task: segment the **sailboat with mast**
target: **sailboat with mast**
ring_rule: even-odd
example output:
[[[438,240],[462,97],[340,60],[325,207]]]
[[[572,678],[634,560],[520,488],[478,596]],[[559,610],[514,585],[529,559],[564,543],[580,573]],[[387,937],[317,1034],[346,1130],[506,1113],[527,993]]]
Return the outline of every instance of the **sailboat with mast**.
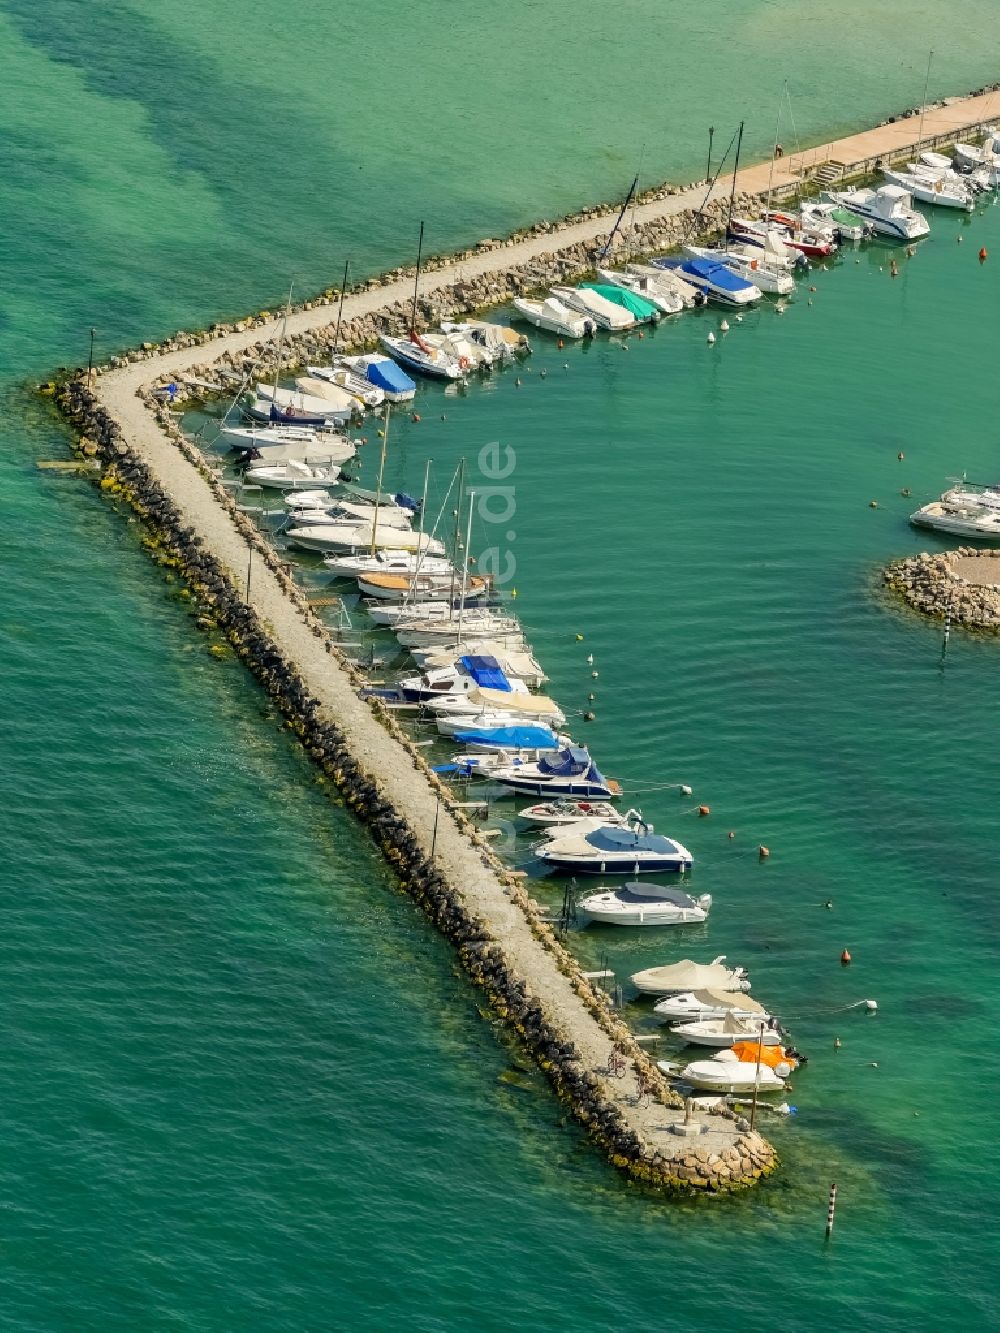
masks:
[[[379,339],[393,359],[408,369],[428,377],[456,381],[464,380],[473,365],[467,357],[451,355],[444,347],[434,347],[419,335],[416,327],[418,295],[424,233],[423,220],[420,224],[417,259],[408,338],[402,338],[387,334],[380,334]]]

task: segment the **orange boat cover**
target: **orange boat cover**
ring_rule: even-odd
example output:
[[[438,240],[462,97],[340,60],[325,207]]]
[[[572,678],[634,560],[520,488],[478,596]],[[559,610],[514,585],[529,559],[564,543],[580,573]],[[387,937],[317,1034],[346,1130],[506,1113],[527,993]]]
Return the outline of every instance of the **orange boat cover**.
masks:
[[[731,1048],[740,1062],[757,1063],[759,1048],[761,1063],[773,1069],[779,1064],[786,1063],[795,1069],[797,1062],[786,1054],[781,1046],[764,1046],[760,1049],[757,1042],[737,1042]]]

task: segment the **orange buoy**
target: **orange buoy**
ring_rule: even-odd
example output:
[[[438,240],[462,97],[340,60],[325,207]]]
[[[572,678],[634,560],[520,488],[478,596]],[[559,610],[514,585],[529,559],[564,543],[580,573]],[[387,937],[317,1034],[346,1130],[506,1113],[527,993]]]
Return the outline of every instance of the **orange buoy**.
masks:
[[[760,845],[758,849],[759,857],[762,860],[766,859],[771,855],[768,847],[764,845]]]
[[[988,253],[987,248],[984,246],[979,249],[978,256],[980,262],[984,262],[988,258]]]
[[[559,338],[557,342],[557,347],[561,350],[564,348],[565,344],[563,339]]]
[[[415,412],[411,414],[411,421],[415,423],[419,423],[421,419],[420,414]]]
[[[846,967],[852,963],[852,957],[849,951],[845,948],[842,952],[840,959],[841,965]]]
[[[639,330],[637,335],[640,340],[644,340],[644,332],[641,330]]]
[[[699,817],[707,817],[710,813],[710,808],[706,805],[700,805],[698,808],[698,813]]]

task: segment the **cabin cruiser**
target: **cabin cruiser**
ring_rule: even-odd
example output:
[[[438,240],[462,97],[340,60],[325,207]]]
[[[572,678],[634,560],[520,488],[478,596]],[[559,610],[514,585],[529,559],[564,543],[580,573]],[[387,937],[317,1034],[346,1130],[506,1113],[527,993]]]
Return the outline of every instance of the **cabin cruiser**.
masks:
[[[724,966],[724,956],[719,956],[709,964],[700,964],[690,960],[683,960],[674,964],[646,969],[635,974],[630,979],[640,994],[662,995],[711,988],[727,991],[746,991],[751,988],[744,969],[731,969]]]
[[[594,336],[598,327],[593,318],[585,317],[565,305],[554,297],[549,297],[540,301],[516,297],[512,303],[517,312],[525,319],[537,327],[565,338],[576,339]]]
[[[974,210],[974,203],[968,187],[963,184],[952,185],[939,178],[924,177],[911,172],[885,169],[883,175],[887,181],[902,188],[914,199],[924,203],[959,209],[970,212]]]
[[[349,367],[340,364],[328,367],[307,366],[308,376],[315,381],[327,381],[359,402],[364,409],[379,408],[385,401],[385,392],[362,375]]]
[[[394,359],[408,369],[428,377],[456,381],[464,379],[471,367],[461,365],[458,358],[437,347],[433,347],[414,331],[406,339],[385,334],[379,335],[379,340]]]
[[[891,184],[874,189],[862,188],[844,191],[828,191],[821,197],[825,200],[839,205],[860,216],[870,223],[877,233],[900,240],[915,240],[927,235],[930,229],[926,219],[913,209],[910,194],[899,185]]]
[[[745,280],[755,285],[763,292],[788,295],[795,291],[795,283],[788,269],[768,266],[763,253],[759,249],[735,247],[719,250],[689,245],[684,247],[686,253],[695,258],[716,261],[724,264]]]
[[[523,680],[530,688],[540,688],[549,678],[532,654],[525,652],[511,652],[487,640],[475,640],[467,643],[464,650],[460,652],[445,650],[415,650],[412,655],[418,666],[424,671],[443,668],[454,668],[463,656],[483,656],[495,658],[505,675]]]
[[[986,509],[1000,509],[1000,486],[993,485],[981,486],[964,482],[942,493],[941,503],[950,507],[980,507]]]
[[[691,867],[693,858],[689,850],[677,841],[645,830],[648,826],[638,823],[628,827],[603,826],[583,831],[571,827],[550,839],[539,852],[539,858],[553,869],[568,873],[593,874],[637,874],[666,872],[684,872]]]
[[[657,323],[661,317],[661,312],[657,304],[635,293],[621,283],[582,283],[580,290],[594,293],[613,305],[617,306],[633,316],[635,323]]]
[[[630,272],[623,273],[598,267],[597,272],[604,285],[621,287],[656,307],[661,312],[667,314],[679,313],[685,308],[685,302],[679,293],[659,288],[650,277],[638,273]]]
[[[910,516],[910,522],[916,526],[926,527],[942,532],[982,540],[1000,540],[1000,510],[994,507],[956,507],[938,501],[923,507]]]
[[[695,898],[680,889],[646,883],[630,882],[619,888],[602,889],[579,900],[575,909],[591,923],[622,926],[663,926],[705,922],[711,905],[711,895],[702,895]]]
[[[860,241],[871,235],[872,227],[865,219],[847,209],[832,203],[824,203],[814,200],[802,202],[799,212],[804,225],[814,227],[827,226],[832,228],[838,241]]]
[[[769,210],[762,214],[765,225],[777,226],[779,234],[787,247],[797,251],[808,259],[813,258],[828,258],[836,252],[837,246],[835,230],[830,224],[823,222],[817,227],[809,228],[802,225],[801,218],[783,211]]]
[[[534,762],[520,763],[516,761],[491,767],[488,776],[513,791],[547,797],[564,797],[594,798],[602,800],[612,799],[622,794],[619,784],[603,777],[585,747],[569,746],[554,755],[543,757]]]
[[[691,258],[679,263],[680,273],[694,285],[698,286],[710,300],[727,306],[743,307],[761,298],[762,292],[760,288],[741,276],[719,259]]]
[[[242,472],[244,482],[276,490],[299,492],[312,488],[321,488],[335,485],[339,479],[341,470],[338,465],[314,466],[292,459],[284,463],[251,465]]]
[[[762,1005],[741,992],[721,990],[713,987],[670,995],[653,1005],[653,1012],[663,1020],[673,1022],[691,1021],[724,1017],[729,1013],[759,1023],[770,1023],[770,1016]]]
[[[410,401],[415,397],[416,384],[391,357],[378,353],[367,353],[362,355],[342,356],[335,359],[335,365],[347,369],[364,378],[383,394],[384,400],[393,403]]]
[[[799,268],[807,264],[806,256],[799,250],[791,246],[787,229],[771,222],[742,218],[732,218],[728,224],[726,237],[764,250],[771,267]]]
[[[590,319],[600,328],[610,331],[621,331],[634,326],[636,318],[632,312],[609,300],[598,292],[586,287],[554,286],[551,290],[554,297],[564,305]]]
[[[471,655],[461,656],[453,667],[427,671],[418,676],[411,676],[400,681],[400,689],[406,702],[425,702],[462,695],[470,695],[482,687],[527,694],[528,690],[525,682],[509,678],[503,671],[495,657]]]

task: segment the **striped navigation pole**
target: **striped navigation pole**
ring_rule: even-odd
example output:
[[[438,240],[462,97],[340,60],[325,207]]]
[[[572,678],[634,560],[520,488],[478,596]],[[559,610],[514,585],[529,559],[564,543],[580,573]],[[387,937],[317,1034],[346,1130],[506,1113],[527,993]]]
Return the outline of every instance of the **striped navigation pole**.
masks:
[[[831,1183],[825,1232],[825,1240],[829,1241],[831,1237],[834,1224],[837,1194],[837,1187],[836,1183]]]

